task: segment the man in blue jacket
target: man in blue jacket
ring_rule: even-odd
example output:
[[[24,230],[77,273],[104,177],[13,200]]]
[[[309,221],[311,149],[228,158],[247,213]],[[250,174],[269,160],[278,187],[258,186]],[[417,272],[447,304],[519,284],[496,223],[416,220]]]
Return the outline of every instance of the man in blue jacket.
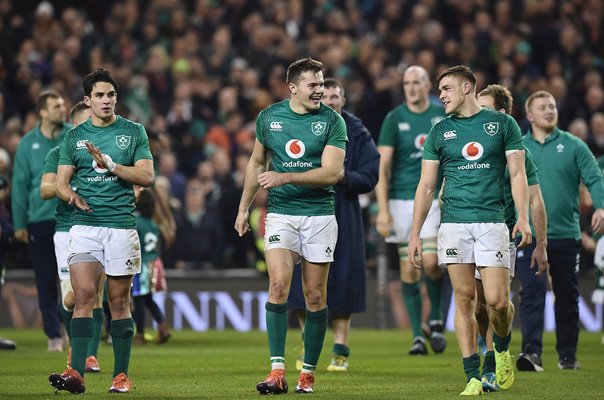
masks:
[[[345,163],[335,190],[335,201],[336,219],[338,223],[338,240],[333,261],[329,273],[327,292],[327,301],[331,321],[334,332],[334,343],[331,362],[327,371],[346,371],[348,366],[348,357],[350,353],[348,342],[352,314],[366,311],[365,296],[365,253],[364,232],[358,195],[372,191],[378,181],[379,167],[379,154],[369,132],[360,119],[342,109],[345,103],[345,90],[340,82],[332,78],[326,78],[324,84],[323,103],[342,115],[345,122],[349,141],[347,145]],[[295,268],[288,303],[289,308],[298,312],[302,328],[305,308],[300,268]],[[301,369],[303,356],[296,361],[297,370]]]

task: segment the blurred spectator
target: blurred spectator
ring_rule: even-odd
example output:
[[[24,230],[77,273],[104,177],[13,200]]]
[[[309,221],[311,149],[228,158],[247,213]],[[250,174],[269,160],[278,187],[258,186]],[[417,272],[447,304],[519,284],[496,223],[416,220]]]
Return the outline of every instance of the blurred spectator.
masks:
[[[160,153],[158,169],[158,174],[165,177],[170,181],[171,194],[182,202],[184,201],[185,197],[186,176],[178,170],[178,161],[176,155],[170,151]]]
[[[166,252],[165,256],[166,266],[174,266],[179,269],[212,269],[220,266],[223,248],[224,225],[220,214],[213,207],[206,204],[206,192],[203,184],[200,180],[193,178],[187,182],[185,201],[182,208],[175,214],[176,226],[176,237],[173,247]]]

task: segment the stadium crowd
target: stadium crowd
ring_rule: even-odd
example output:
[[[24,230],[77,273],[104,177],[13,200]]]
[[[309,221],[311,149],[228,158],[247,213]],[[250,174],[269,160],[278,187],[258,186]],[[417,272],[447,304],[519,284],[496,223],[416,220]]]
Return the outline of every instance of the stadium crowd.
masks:
[[[604,154],[603,28],[604,6],[599,0],[549,1],[520,0],[416,1],[382,0],[313,1],[291,0],[196,0],[44,1],[31,9],[26,2],[0,1],[0,174],[10,180],[17,144],[36,124],[35,102],[43,90],[52,88],[61,94],[68,109],[82,98],[81,78],[101,65],[110,70],[121,84],[116,113],[146,126],[155,160],[158,192],[170,201],[176,227],[175,237],[162,252],[166,268],[203,269],[256,266],[262,254],[251,234],[241,241],[232,228],[241,194],[245,166],[254,144],[256,115],[261,109],[288,96],[284,73],[290,61],[310,55],[326,64],[325,76],[342,80],[347,92],[346,109],[361,118],[376,140],[386,113],[402,101],[402,73],[409,64],[425,67],[432,80],[449,65],[464,64],[470,66],[478,77],[478,92],[491,82],[509,87],[515,98],[513,114],[524,131],[528,126],[522,105],[530,93],[546,88],[555,96],[560,112],[559,126],[584,139],[597,157]],[[29,263],[21,244],[11,241],[7,249],[11,267]],[[254,206],[263,208],[261,195]]]

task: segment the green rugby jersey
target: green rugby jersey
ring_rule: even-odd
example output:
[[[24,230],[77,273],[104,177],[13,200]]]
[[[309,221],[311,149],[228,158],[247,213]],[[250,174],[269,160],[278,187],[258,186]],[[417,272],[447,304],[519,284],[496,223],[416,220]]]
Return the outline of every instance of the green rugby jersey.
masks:
[[[13,171],[11,194],[11,206],[14,230],[26,228],[29,223],[53,220],[57,199],[43,200],[40,195],[40,188],[42,172],[46,155],[52,148],[61,144],[66,132],[73,126],[65,122],[58,136],[53,139],[45,137],[41,132],[39,123],[22,138],[17,147]]]
[[[445,180],[441,210],[441,223],[492,223],[505,222],[503,189],[507,162],[506,151],[523,150],[522,139],[519,126],[511,116],[494,110],[484,108],[476,114],[467,118],[462,118],[452,115],[439,122],[432,128],[424,145],[424,160],[438,161]]]
[[[505,204],[504,208],[506,223],[508,227],[510,235],[510,240],[513,240],[512,236],[512,231],[517,221],[516,214],[515,205],[512,194],[510,177],[508,168],[505,169],[504,194],[504,198]],[[528,186],[539,185],[538,171],[529,149],[525,149],[525,169],[527,177]]]
[[[146,218],[137,213],[136,214],[136,227],[141,245],[141,251],[142,263],[143,265],[149,262],[156,260],[159,256],[159,246],[160,234],[159,229],[152,219]]]
[[[604,208],[604,177],[593,154],[582,140],[563,130],[557,129],[541,144],[534,139],[530,130],[526,134],[523,139],[525,145],[531,152],[539,171],[539,179],[548,218],[548,239],[580,239],[579,186],[581,181],[588,187],[595,208]]]
[[[434,125],[446,116],[443,108],[431,103],[425,112],[419,113],[412,112],[405,102],[389,112],[383,122],[380,131],[378,146],[386,146],[394,148],[391,173],[389,184],[389,199],[410,200],[414,199],[421,172],[421,163],[424,147],[424,143],[429,131]]]
[[[135,208],[135,198],[132,184],[123,180],[112,174],[107,170],[99,167],[87,150],[84,142],[89,141],[99,148],[103,154],[107,154],[117,163],[127,166],[133,166],[136,161],[143,159],[152,160],[146,131],[142,125],[118,116],[116,120],[112,125],[105,127],[95,127],[89,119],[68,132],[61,147],[59,165],[68,165],[75,166],[75,172],[71,185],[78,188],[78,193],[88,204],[92,211],[87,212],[76,209],[72,215],[72,225],[85,225],[127,229],[132,229],[136,227],[134,212]]]
[[[68,204],[60,199],[56,199],[56,204],[55,215],[56,231],[61,232],[69,231],[71,224],[71,215],[75,208],[75,207]],[[57,174],[60,152],[60,146],[57,146],[49,151],[44,162],[44,166],[42,174],[51,173]],[[76,187],[72,187],[73,191],[77,191]]]
[[[317,112],[305,114],[295,113],[290,107],[288,99],[274,104],[260,112],[256,121],[256,134],[259,141],[270,154],[272,170],[281,173],[298,173],[303,172],[321,167],[321,156],[326,145],[330,145],[345,149],[347,140],[346,127],[343,118],[331,108],[321,104]],[[311,187],[292,184],[287,184],[280,187],[269,189],[267,212],[290,215],[307,216],[335,215],[333,186]]]

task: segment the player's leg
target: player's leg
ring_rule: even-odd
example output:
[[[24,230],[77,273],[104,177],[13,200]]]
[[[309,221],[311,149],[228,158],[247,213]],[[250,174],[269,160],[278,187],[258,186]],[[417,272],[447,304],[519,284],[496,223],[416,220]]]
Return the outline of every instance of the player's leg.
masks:
[[[324,216],[303,217],[299,228],[300,240],[300,254],[302,258],[302,284],[306,306],[306,317],[304,331],[304,345],[305,351],[303,367],[300,374],[296,388],[297,393],[313,393],[314,376],[323,344],[327,327],[328,314],[327,301],[327,287],[330,264],[333,260],[338,234],[338,226],[334,215]]]
[[[410,265],[407,256],[407,245],[404,244],[399,247],[402,294],[412,330],[412,345],[407,354],[414,355],[427,355],[427,350],[421,325],[422,321],[422,301],[420,289],[420,284],[421,272]]]
[[[554,296],[554,307],[556,326],[556,348],[559,358],[558,367],[563,370],[570,369],[579,369],[580,366],[576,356],[579,332],[579,289],[577,276],[579,256],[580,243],[571,239],[562,239],[560,240],[550,240],[548,247],[548,257],[551,261],[549,270]]]
[[[514,370],[509,350],[512,332],[512,323],[514,312],[514,307],[509,298],[510,286],[509,288],[510,273],[509,230],[503,222],[493,224],[474,224],[474,235],[476,239],[476,245],[475,254],[476,262],[480,267],[480,272],[490,319],[494,330],[493,337],[495,351],[497,383],[502,390],[510,389],[514,381]]]
[[[133,312],[133,317],[135,325],[135,333],[133,339],[134,345],[141,345],[146,344],[145,335],[146,313],[144,299],[144,295],[138,295],[132,294]],[[135,281],[136,277],[132,279]]]
[[[327,368],[328,371],[338,371],[340,372],[347,371],[348,365],[348,358],[350,354],[350,349],[348,345],[348,339],[350,331],[351,321],[351,313],[331,313],[331,323],[334,335],[334,344],[332,350],[333,355],[331,363]]]
[[[475,315],[476,296],[474,254],[475,240],[470,231],[471,224],[442,223],[439,229],[438,236],[438,261],[441,266],[446,265],[454,296],[455,310],[455,329],[458,345],[461,351],[463,366],[467,379],[466,387],[461,395],[477,395],[482,394],[482,385],[480,381],[480,357],[477,352],[477,326]]]
[[[89,344],[85,368],[87,372],[100,372],[100,366],[97,359],[98,349],[100,343],[104,320],[103,301],[103,294],[105,279],[104,273],[102,273],[99,283],[95,304],[93,310],[93,337]]]
[[[144,304],[151,314],[153,319],[158,325],[158,334],[157,343],[162,344],[168,341],[171,336],[170,329],[168,324],[163,313],[154,299],[152,294],[150,293],[144,296]]]
[[[102,245],[105,251],[105,271],[107,282],[107,297],[112,318],[110,328],[114,358],[113,382],[108,392],[123,393],[131,391],[132,384],[128,376],[134,330],[134,323],[130,309],[130,295],[133,276],[141,271],[142,267],[139,236],[136,229],[125,229],[101,228]]]
[[[437,240],[438,230],[440,223],[440,209],[438,205],[438,201],[434,200],[425,222],[420,233],[420,237],[422,240],[423,253],[424,257],[423,262],[423,267],[425,275],[425,282],[431,307],[429,316],[430,342],[432,348],[435,353],[442,353],[446,347],[446,340],[444,334],[444,326],[442,306],[442,291],[444,270],[438,266],[437,247]]]
[[[85,372],[85,363],[88,345],[93,335],[93,323],[92,312],[94,305],[97,286],[102,272],[102,265],[89,253],[77,253],[69,257],[71,282],[74,288],[75,300],[75,305],[71,322],[71,346],[72,350],[71,365],[61,374],[54,373],[49,376],[49,383],[58,390],[66,390],[72,393],[83,393],[85,389],[83,377]]]
[[[475,312],[479,334],[483,339],[486,345],[486,351],[484,355],[484,359],[481,374],[481,380],[484,392],[489,392],[498,391],[498,386],[496,382],[495,369],[495,358],[492,339],[493,329],[490,320],[483,287],[478,269],[475,274],[476,280],[476,293],[477,297],[476,304],[476,312]]]

